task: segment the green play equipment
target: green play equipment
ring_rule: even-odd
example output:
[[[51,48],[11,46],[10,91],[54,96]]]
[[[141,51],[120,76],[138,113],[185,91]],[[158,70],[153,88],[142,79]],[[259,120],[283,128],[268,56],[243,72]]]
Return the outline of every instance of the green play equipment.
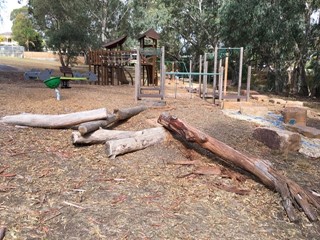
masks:
[[[59,86],[61,81],[60,77],[52,77],[44,81],[44,83],[47,87],[51,89],[55,89],[56,95],[57,100],[60,100],[61,99],[59,90],[58,89]]]
[[[44,81],[44,84],[49,88],[53,89],[58,88],[58,85],[59,87],[61,81],[60,78],[61,77],[52,77]]]

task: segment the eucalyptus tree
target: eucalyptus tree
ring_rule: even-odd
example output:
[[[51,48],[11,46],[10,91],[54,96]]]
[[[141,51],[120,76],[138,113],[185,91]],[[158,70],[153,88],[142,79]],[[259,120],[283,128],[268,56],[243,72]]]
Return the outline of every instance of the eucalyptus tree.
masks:
[[[175,40],[180,44],[177,54],[182,55],[192,55],[196,58],[205,51],[212,50],[218,41],[218,27],[217,23],[219,6],[221,1],[217,0],[191,0],[179,1],[161,0],[169,10],[170,21],[163,27],[166,32],[171,33],[171,36],[175,36]]]
[[[10,19],[13,23],[12,30],[13,39],[19,43],[19,45],[25,46],[26,50],[29,51],[29,50],[34,51],[42,51],[42,37],[39,32],[36,31],[36,27],[33,20],[32,16],[29,13],[28,9],[25,5],[24,7],[17,9],[15,9],[11,12]]]
[[[91,26],[92,30],[96,33],[96,37],[102,42],[109,41],[128,33],[128,19],[130,11],[129,6],[129,0],[91,0],[93,1],[78,0],[84,7],[85,5],[90,18]]]
[[[303,94],[306,94],[306,85],[304,68],[309,52],[314,47],[310,45],[311,30],[313,27],[311,24],[311,16],[314,11],[319,8],[318,1],[292,0],[268,0],[264,1],[254,0],[245,0],[241,1],[233,0],[229,0],[224,2],[220,10],[220,25],[221,29],[220,34],[222,40],[231,45],[239,44],[245,47],[248,59],[255,62],[258,65],[265,65],[270,66],[271,72],[269,82],[270,87],[275,91],[280,92],[286,89],[294,93],[298,91]],[[287,72],[289,66],[296,71],[298,77],[294,78],[295,83],[288,83]],[[296,88],[291,87],[296,85]]]
[[[47,46],[59,54],[61,65],[69,65],[74,57],[89,47],[92,43],[91,39],[96,38],[92,35],[91,26],[91,22],[89,17],[87,8],[78,1],[64,0],[58,0],[54,1],[48,0],[30,0],[29,3],[30,10],[40,28],[45,34],[47,41]]]

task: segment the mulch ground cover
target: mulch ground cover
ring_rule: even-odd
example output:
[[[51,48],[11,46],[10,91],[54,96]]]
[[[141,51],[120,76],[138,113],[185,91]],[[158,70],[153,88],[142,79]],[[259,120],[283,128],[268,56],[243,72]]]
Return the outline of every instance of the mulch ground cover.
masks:
[[[71,140],[72,129],[57,130],[53,129],[29,128],[0,124],[0,226],[7,229],[5,239],[320,239],[320,222],[310,223],[302,213],[299,223],[290,223],[283,208],[278,194],[268,189],[252,176],[232,166],[228,166],[223,160],[193,144],[185,142],[176,135],[164,143],[111,159],[107,158],[103,145],[96,145],[80,147],[73,146]],[[140,130],[152,127],[161,113],[167,111],[210,135],[240,151],[253,156],[268,159],[281,172],[307,188],[320,189],[320,159],[311,159],[297,153],[282,154],[268,148],[254,139],[252,135],[255,124],[230,118],[224,115],[219,108],[208,101],[201,100],[196,94],[187,93],[184,87],[179,85],[177,99],[173,97],[173,83],[167,82],[166,106],[152,107],[113,128],[123,130]],[[24,81],[22,72],[11,72],[0,72],[0,117],[26,112],[41,114],[62,114],[105,107],[111,112],[115,109],[131,107],[137,104],[134,99],[134,86],[101,86],[81,84],[72,84],[70,89],[61,89],[62,101],[56,101],[54,90],[46,88],[42,82],[37,80]],[[215,174],[221,170],[226,174]],[[233,177],[240,173],[242,177]]]

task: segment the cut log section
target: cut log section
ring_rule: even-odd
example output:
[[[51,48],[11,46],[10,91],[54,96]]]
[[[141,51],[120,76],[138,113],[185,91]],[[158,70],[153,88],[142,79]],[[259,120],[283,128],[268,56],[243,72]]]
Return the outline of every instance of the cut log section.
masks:
[[[97,109],[73,113],[57,115],[52,115],[30,114],[23,114],[7,116],[3,117],[0,122],[15,125],[44,128],[54,128],[58,129],[65,128],[69,128],[84,122],[88,122],[90,121],[106,119],[108,114],[106,108]]]
[[[115,109],[113,114],[109,114],[106,120],[102,121],[94,121],[81,124],[78,129],[82,136],[83,135],[84,135],[97,130],[101,127],[102,128],[104,128],[115,122],[127,119],[132,117],[147,109],[147,107],[145,106],[140,105],[135,107],[122,109]]]
[[[309,191],[300,186],[295,182],[286,177],[276,170],[272,166],[268,161],[248,156],[236,150],[224,143],[206,134],[183,122],[177,118],[166,113],[162,113],[157,121],[168,129],[184,137],[188,141],[197,143],[202,147],[210,151],[223,159],[228,163],[244,169],[257,177],[268,187],[280,193],[283,200],[283,206],[290,220],[294,222],[298,220],[297,213],[293,210],[296,208],[303,211],[311,222],[318,220],[318,214],[314,207],[318,210],[320,210],[320,200]]]
[[[165,141],[166,137],[166,132],[164,128],[162,127],[158,127],[156,128],[145,129],[143,130],[134,132],[132,136],[127,138],[121,138],[113,140],[110,140],[106,142],[106,152],[107,156],[111,158],[115,158],[116,156],[135,151],[140,150],[145,148]]]

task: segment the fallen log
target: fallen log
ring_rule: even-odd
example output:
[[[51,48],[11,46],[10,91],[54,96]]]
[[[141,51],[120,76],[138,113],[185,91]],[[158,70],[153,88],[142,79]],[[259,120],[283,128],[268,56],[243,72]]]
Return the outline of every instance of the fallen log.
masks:
[[[72,143],[75,145],[86,145],[99,144],[103,144],[107,141],[109,140],[123,138],[127,138],[132,137],[135,132],[136,131],[124,131],[114,130],[100,129],[96,131],[85,135],[84,136],[79,133],[81,132],[72,132]]]
[[[122,109],[116,109],[115,108],[114,113],[116,116],[117,120],[124,120],[129,118],[140,113],[141,112],[147,109],[147,107],[142,105],[134,107]]]
[[[102,128],[104,128],[115,122],[127,119],[132,117],[147,109],[147,107],[145,106],[140,105],[135,107],[122,109],[115,109],[113,114],[109,114],[106,120],[100,121],[94,121],[83,123],[79,125],[78,129],[82,136],[88,133],[93,132],[97,130],[101,127]]]
[[[145,129],[143,130],[134,132],[132,136],[127,138],[123,138],[112,140],[107,141],[105,147],[106,145],[106,152],[107,156],[111,158],[115,158],[116,156],[135,151],[140,150],[145,148],[165,141],[166,137],[166,132],[164,128],[162,127],[159,127],[155,128]]]
[[[228,163],[241,168],[249,172],[259,178],[263,184],[276,191],[281,195],[284,208],[291,222],[294,222],[298,220],[297,213],[293,210],[296,208],[303,211],[310,221],[318,221],[318,213],[314,208],[320,211],[320,200],[313,195],[310,191],[300,186],[295,182],[286,177],[272,167],[271,163],[265,160],[260,159],[248,156],[236,150],[224,143],[212,137],[185,123],[177,118],[166,113],[162,113],[158,119],[158,122],[168,129],[184,137],[188,141],[195,142],[204,148],[210,151],[223,159]]]
[[[116,130],[100,129],[96,131],[83,136],[78,132],[72,132],[72,143],[75,145],[84,145],[101,144],[105,144],[106,142],[107,141],[121,139],[129,138],[133,138],[140,135],[159,132],[160,135],[162,135],[162,131],[158,129],[163,129],[163,127],[155,127],[157,128],[144,129],[146,130],[138,131],[126,131]]]
[[[81,135],[84,135],[95,131],[99,129],[100,128],[104,128],[113,123],[117,120],[115,115],[111,114],[112,115],[108,115],[106,120],[93,121],[89,122],[82,123],[78,126],[78,130]]]
[[[66,114],[54,115],[30,114],[22,114],[7,116],[1,118],[0,122],[8,124],[26,126],[32,127],[47,128],[55,128],[59,129],[64,128],[69,128],[75,125],[85,122],[96,120],[107,119],[107,111],[104,107],[100,109],[78,112]]]

